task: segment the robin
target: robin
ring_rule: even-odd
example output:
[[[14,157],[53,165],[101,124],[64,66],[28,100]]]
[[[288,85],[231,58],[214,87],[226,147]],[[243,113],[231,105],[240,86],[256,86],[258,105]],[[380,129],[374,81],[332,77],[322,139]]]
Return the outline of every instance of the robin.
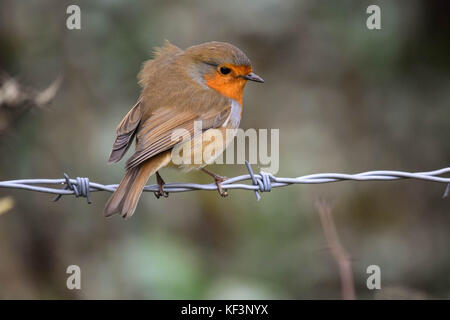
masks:
[[[161,168],[174,165],[171,153],[181,140],[173,139],[173,131],[181,129],[187,133],[183,140],[194,144],[194,121],[201,121],[202,127],[200,135],[205,136],[214,130],[224,133],[228,129],[237,130],[241,118],[243,102],[243,91],[247,81],[264,82],[262,78],[252,72],[251,62],[239,48],[225,42],[210,42],[190,47],[183,51],[167,41],[162,47],[156,48],[154,59],[145,62],[138,76],[142,91],[136,104],[121,121],[116,130],[116,138],[109,159],[110,163],[120,161],[136,137],[136,148],[134,153],[127,161],[125,174],[116,190],[106,204],[104,211],[105,217],[117,213],[128,219],[134,212],[144,186],[151,175],[155,174],[160,190],[154,194],[158,197],[168,195],[164,190],[164,181],[158,172]],[[210,158],[205,161],[174,166],[186,170],[200,169],[213,177],[222,196],[226,195],[221,186],[225,178],[203,168],[224,151],[230,139],[215,149]],[[192,157],[198,148],[192,148]],[[201,143],[204,148],[206,143]]]

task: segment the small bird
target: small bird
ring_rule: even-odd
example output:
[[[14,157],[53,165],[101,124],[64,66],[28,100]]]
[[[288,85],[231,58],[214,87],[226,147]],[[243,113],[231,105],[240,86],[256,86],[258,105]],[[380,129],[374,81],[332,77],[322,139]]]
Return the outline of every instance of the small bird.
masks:
[[[226,179],[204,168],[209,163],[221,154],[230,142],[230,138],[215,149],[210,158],[194,164],[173,164],[171,152],[180,141],[172,138],[174,131],[182,129],[191,136],[185,138],[184,143],[196,143],[194,121],[202,121],[202,130],[200,135],[205,136],[214,129],[225,134],[226,129],[233,129],[235,134],[240,122],[243,104],[243,90],[248,80],[262,83],[264,80],[253,72],[250,60],[239,48],[225,42],[209,42],[189,47],[184,51],[167,41],[162,47],[156,48],[154,58],[145,62],[138,76],[142,90],[138,101],[119,124],[116,130],[116,136],[108,162],[117,162],[122,158],[136,137],[136,148],[134,153],[127,161],[125,174],[116,190],[106,204],[104,211],[105,217],[118,213],[125,218],[131,217],[135,210],[144,186],[151,175],[155,174],[160,190],[154,194],[158,197],[168,195],[164,190],[164,181],[157,170],[171,165],[185,170],[200,169],[214,178],[220,194],[225,197],[227,193],[222,190],[221,183]],[[192,157],[198,148],[192,148]],[[204,150],[206,142],[201,142]]]

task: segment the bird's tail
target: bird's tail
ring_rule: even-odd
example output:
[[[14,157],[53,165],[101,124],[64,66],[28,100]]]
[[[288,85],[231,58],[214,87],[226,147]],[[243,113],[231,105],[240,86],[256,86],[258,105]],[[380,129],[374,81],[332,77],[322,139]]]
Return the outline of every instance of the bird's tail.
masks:
[[[128,218],[133,215],[142,192],[143,188],[151,175],[152,175],[161,168],[167,165],[170,161],[170,151],[166,151],[150,159],[135,167],[128,169],[127,170],[118,187],[105,205],[104,214],[106,216],[110,216],[118,212],[123,218]]]

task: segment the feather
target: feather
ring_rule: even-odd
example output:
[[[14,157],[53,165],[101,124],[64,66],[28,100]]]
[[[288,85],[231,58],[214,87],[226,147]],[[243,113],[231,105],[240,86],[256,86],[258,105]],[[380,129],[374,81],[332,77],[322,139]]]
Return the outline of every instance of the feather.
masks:
[[[116,130],[116,138],[114,143],[112,149],[108,162],[111,163],[119,161],[124,155],[130,146],[133,139],[136,133],[136,130],[140,122],[142,113],[140,101],[138,101],[135,106],[131,109],[123,119],[118,126]]]
[[[132,216],[135,210],[139,199],[144,187],[150,176],[170,162],[170,152],[166,152],[158,155],[136,167],[127,170],[118,187],[105,205],[104,214],[106,216],[110,216],[116,213],[118,213],[125,218]]]

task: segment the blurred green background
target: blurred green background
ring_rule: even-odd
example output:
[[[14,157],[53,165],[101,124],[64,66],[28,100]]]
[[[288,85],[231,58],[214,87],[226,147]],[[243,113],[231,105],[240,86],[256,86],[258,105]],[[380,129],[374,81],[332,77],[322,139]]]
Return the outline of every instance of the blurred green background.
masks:
[[[50,109],[31,109],[0,136],[0,180],[27,178],[60,178],[65,171],[72,177],[83,176],[107,184],[119,182],[125,164],[106,165],[117,123],[135,103],[140,91],[135,79],[143,61],[151,57],[151,49],[167,39],[181,48],[212,40],[229,42],[241,48],[252,59],[254,70],[266,80],[264,85],[247,84],[242,128],[280,128],[280,176],[291,177],[320,172],[358,172],[379,169],[424,171],[446,167],[450,162],[449,1],[287,1],[273,0],[251,1],[25,1],[3,0],[0,5],[0,68],[23,84],[41,90],[59,76],[65,77]],[[357,298],[372,299],[378,295],[366,288],[366,267],[372,264],[380,265],[382,291],[392,289],[421,297],[450,298],[450,201],[441,198],[445,185],[415,181],[347,183],[291,186],[263,194],[258,203],[253,192],[233,191],[224,200],[215,192],[193,192],[173,195],[159,201],[150,193],[144,194],[134,216],[126,221],[117,216],[106,219],[101,213],[109,193],[94,193],[92,206],[83,199],[68,196],[53,204],[50,195],[10,189],[0,189],[0,199],[13,199],[14,207],[0,216],[0,298],[76,298],[87,299],[134,298],[193,299],[212,298],[340,299],[340,275],[325,242],[315,202],[319,197],[329,201],[342,243],[351,255]],[[196,172],[185,175],[169,169],[161,172],[167,182],[211,182],[205,174]],[[381,5],[382,30],[373,31],[366,29],[366,7],[371,4]],[[82,30],[66,29],[66,8],[70,3],[81,6]],[[66,289],[66,268],[73,263],[82,269],[82,290]],[[212,170],[229,177],[247,173],[244,165],[216,165]]]

